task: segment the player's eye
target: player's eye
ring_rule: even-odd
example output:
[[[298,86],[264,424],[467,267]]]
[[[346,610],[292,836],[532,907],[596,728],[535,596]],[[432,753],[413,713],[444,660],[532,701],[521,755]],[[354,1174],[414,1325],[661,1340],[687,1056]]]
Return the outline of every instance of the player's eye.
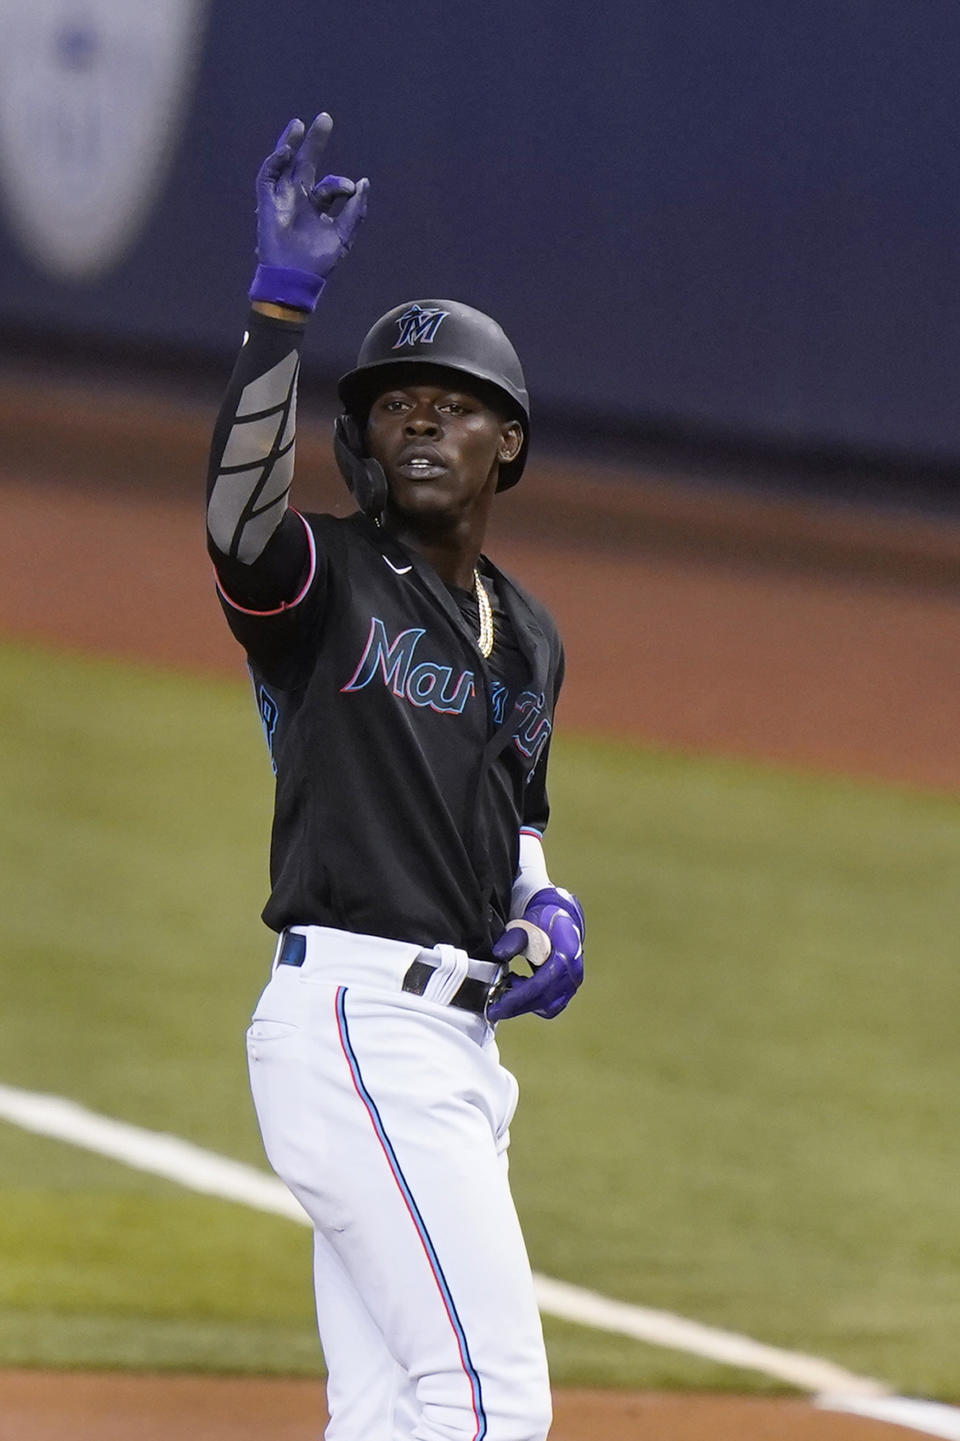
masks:
[[[451,399],[444,402],[440,408],[445,411],[451,414],[460,415],[468,413],[468,409],[466,405],[460,401]]]

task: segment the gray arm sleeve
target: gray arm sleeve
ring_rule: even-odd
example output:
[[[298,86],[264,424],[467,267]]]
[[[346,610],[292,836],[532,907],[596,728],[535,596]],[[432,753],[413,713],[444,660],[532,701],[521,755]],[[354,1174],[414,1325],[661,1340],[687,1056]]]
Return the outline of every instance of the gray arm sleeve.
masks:
[[[261,557],[286,513],[294,469],[297,384],[305,326],[271,319],[254,312],[214,430],[207,484],[207,530],[213,550],[225,558],[250,567]]]

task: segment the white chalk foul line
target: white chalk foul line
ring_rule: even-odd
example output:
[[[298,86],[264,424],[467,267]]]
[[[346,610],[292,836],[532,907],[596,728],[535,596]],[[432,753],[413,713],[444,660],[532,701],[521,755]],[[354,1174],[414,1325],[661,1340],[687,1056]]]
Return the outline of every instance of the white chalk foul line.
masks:
[[[658,1346],[679,1350],[727,1365],[758,1371],[808,1392],[829,1392],[872,1399],[889,1395],[891,1388],[880,1381],[855,1375],[828,1361],[766,1345],[739,1334],[717,1329],[665,1312],[613,1300],[588,1290],[542,1276],[536,1276],[537,1294],[541,1311],[578,1324],[622,1334]]]
[[[59,1140],[108,1157],[131,1167],[163,1177],[191,1190],[225,1199],[309,1225],[310,1221],[304,1210],[276,1177],[204,1149],[173,1135],[144,1129],[89,1110],[68,1098],[23,1090],[0,1084],[0,1116],[28,1131]]]
[[[873,1378],[859,1376],[822,1359],[769,1346],[738,1334],[714,1328],[664,1312],[613,1300],[586,1289],[538,1275],[535,1279],[540,1310],[557,1318],[761,1373],[814,1394],[817,1406],[886,1421],[952,1441],[960,1441],[960,1409],[892,1395],[890,1387]],[[86,1149],[200,1192],[309,1225],[307,1214],[277,1178],[248,1165],[221,1156],[175,1136],[138,1127],[91,1111],[69,1099],[0,1084],[0,1118],[31,1132]]]

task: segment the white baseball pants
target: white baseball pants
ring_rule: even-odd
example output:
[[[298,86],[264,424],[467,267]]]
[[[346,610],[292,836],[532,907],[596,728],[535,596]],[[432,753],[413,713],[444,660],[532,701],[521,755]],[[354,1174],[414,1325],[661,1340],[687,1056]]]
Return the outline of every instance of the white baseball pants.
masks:
[[[455,990],[461,974],[435,976],[423,998],[402,992],[400,982],[419,947],[308,926],[305,960],[301,966],[276,965],[248,1030],[248,1059],[254,1100],[268,1161],[308,1212],[315,1229],[315,1284],[319,1331],[328,1370],[329,1441],[544,1441],[552,1414],[544,1346],[529,1264],[507,1180],[506,1149],[518,1090],[513,1076],[500,1065],[493,1029],[483,1017],[428,998]]]

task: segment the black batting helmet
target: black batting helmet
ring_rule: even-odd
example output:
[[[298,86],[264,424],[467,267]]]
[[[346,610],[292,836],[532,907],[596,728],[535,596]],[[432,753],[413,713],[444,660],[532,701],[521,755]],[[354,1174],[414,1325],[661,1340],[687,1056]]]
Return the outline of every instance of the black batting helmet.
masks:
[[[356,366],[340,378],[338,390],[347,415],[337,424],[336,449],[341,469],[365,510],[372,507],[357,490],[357,446],[361,429],[374,397],[390,385],[394,372],[401,376],[410,366],[429,365],[442,367],[491,387],[511,418],[520,421],[524,439],[516,459],[500,466],[498,492],[512,487],[520,479],[526,460],[529,437],[529,400],[519,357],[501,327],[489,316],[459,301],[426,299],[405,302],[386,313],[373,325],[361,345]]]

